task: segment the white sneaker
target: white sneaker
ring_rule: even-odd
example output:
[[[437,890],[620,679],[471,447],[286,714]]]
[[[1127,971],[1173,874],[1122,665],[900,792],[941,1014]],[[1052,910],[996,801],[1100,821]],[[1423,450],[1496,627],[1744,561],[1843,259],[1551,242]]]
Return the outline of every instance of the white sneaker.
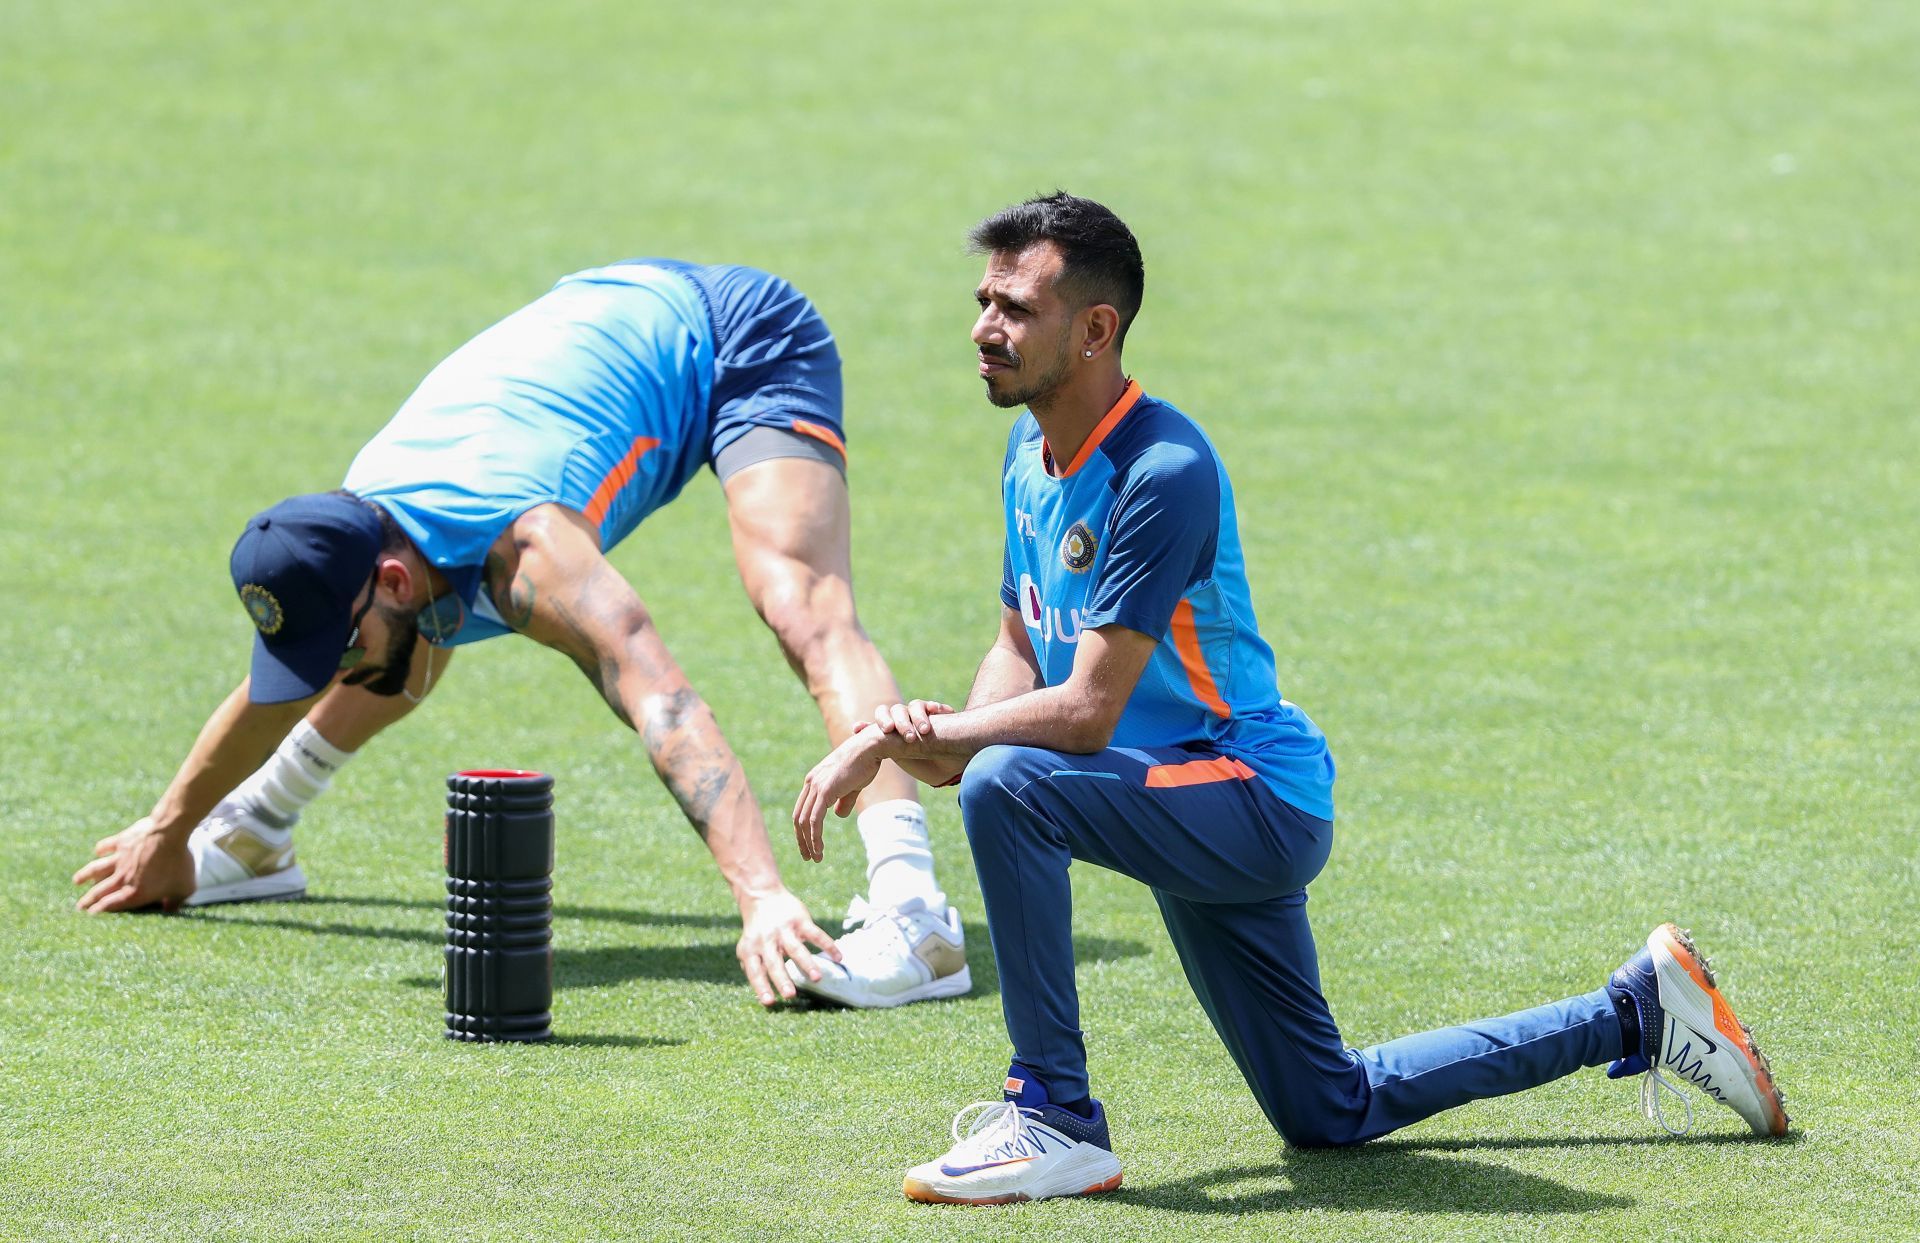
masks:
[[[1608,1068],[1610,1078],[1643,1072],[1642,1105],[1644,1112],[1672,1134],[1684,1134],[1692,1125],[1691,1101],[1669,1078],[1670,1074],[1733,1110],[1759,1135],[1783,1136],[1789,1125],[1784,1093],[1775,1085],[1769,1064],[1716,985],[1710,965],[1685,932],[1669,922],[1650,933],[1645,948],[1612,975],[1610,986],[1629,992],[1638,1008],[1641,1030],[1641,1052]],[[1660,1094],[1663,1089],[1685,1105],[1685,1123],[1677,1128],[1666,1120]]]
[[[907,1198],[926,1203],[993,1205],[1113,1191],[1122,1184],[1122,1167],[1111,1150],[1105,1109],[1095,1100],[1090,1120],[1048,1102],[1043,1088],[1015,1067],[1007,1080],[1004,1100],[979,1102],[958,1112],[951,1127],[955,1145],[940,1159],[911,1168],[902,1187]]]
[[[957,912],[950,906],[938,911],[930,910],[920,897],[880,912],[868,912],[866,922],[837,940],[843,958],[839,964],[822,955],[814,956],[823,978],[813,982],[790,960],[786,969],[797,987],[812,996],[853,1008],[886,1008],[924,1000],[961,996],[971,989],[970,973],[965,959],[964,936]]]
[[[195,864],[197,889],[183,904],[189,907],[248,901],[290,900],[305,896],[307,879],[295,859],[290,830],[269,828],[240,805],[223,801],[193,831],[187,844]]]

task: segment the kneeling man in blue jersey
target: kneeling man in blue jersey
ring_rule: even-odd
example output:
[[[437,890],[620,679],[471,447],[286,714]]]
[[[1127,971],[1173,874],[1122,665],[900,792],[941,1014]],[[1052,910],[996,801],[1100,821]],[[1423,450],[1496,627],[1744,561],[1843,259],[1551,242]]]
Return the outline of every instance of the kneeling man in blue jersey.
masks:
[[[825,812],[840,809],[891,760],[935,785],[956,780],[977,867],[1014,1055],[1001,1099],[963,1110],[952,1151],[907,1173],[905,1193],[919,1201],[996,1203],[1112,1190],[1122,1180],[1103,1108],[1091,1095],[1075,990],[1069,865],[1079,859],[1140,879],[1151,887],[1192,988],[1274,1127],[1293,1145],[1345,1145],[1371,1139],[1467,1101],[1519,1091],[1594,1065],[1678,1077],[1734,1109],[1759,1133],[1782,1134],[1788,1122],[1766,1066],[1683,933],[1665,925],[1601,988],[1535,1009],[1356,1050],[1345,1047],[1322,995],[1305,894],[1332,849],[1334,768],[1320,729],[1276,691],[1273,653],[1256,629],[1228,475],[1209,440],[1190,418],[1125,376],[1120,349],[1142,298],[1143,263],[1130,230],[1100,204],[1059,194],[1013,206],[977,226],[971,240],[988,258],[973,337],[990,401],[1027,410],[1014,423],[1002,469],[1006,527],[1001,634],[981,665],[964,712],[922,702],[887,707],[809,773],[795,811],[796,833],[816,847]]]
[[[812,304],[785,280],[748,268],[647,259],[577,273],[469,342],[438,366],[352,463],[341,491],[291,498],[253,517],[231,553],[232,582],[258,630],[249,677],[218,707],[150,815],[102,843],[74,880],[94,885],[79,903],[90,912],[300,896],[307,885],[290,843],[294,821],[360,747],[423,700],[457,645],[518,631],[568,655],[642,741],[654,767],[712,853],[741,910],[740,964],[764,1005],[803,990],[847,1005],[884,1006],[963,993],[970,986],[959,923],[936,882],[915,781],[895,766],[878,775],[858,819],[870,876],[837,947],[781,882],[752,790],[718,725],[661,640],[639,596],[603,556],[710,464],[728,500],[734,558],[749,597],[814,697],[835,742],[878,703],[900,698],[889,669],[858,623],[852,595],[840,360],[831,334]]]

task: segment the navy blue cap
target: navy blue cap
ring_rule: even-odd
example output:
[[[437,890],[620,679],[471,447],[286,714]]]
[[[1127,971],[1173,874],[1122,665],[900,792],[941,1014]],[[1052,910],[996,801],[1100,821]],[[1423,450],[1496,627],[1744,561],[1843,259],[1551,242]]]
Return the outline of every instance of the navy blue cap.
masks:
[[[251,663],[250,698],[256,703],[279,703],[307,698],[321,691],[335,675],[348,643],[354,609],[374,570],[383,541],[380,519],[365,502],[328,492],[292,497],[252,517],[229,558],[232,581],[258,633]]]

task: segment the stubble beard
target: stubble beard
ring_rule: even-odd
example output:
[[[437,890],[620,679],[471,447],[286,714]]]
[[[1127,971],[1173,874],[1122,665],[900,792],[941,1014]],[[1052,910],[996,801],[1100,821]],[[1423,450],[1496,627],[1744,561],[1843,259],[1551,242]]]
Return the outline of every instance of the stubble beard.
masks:
[[[350,673],[343,681],[378,695],[389,697],[399,694],[406,688],[410,673],[411,657],[419,636],[417,618],[419,610],[397,610],[379,606],[378,610],[387,623],[390,639],[376,672],[372,669]]]
[[[1062,386],[1067,378],[1071,363],[1067,346],[1068,331],[1063,331],[1053,365],[1036,380],[1020,388],[995,389],[993,376],[985,377],[988,400],[998,408],[1012,408],[1045,404],[1048,398]],[[1017,370],[1026,364],[1020,355],[1009,350],[1003,355],[989,355],[993,357],[1009,358]]]

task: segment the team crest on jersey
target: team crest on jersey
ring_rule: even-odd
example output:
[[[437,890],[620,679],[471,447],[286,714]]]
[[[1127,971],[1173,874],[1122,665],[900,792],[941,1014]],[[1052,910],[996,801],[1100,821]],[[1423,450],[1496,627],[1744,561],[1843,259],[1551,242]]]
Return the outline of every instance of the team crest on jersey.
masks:
[[[1060,551],[1062,563],[1073,573],[1083,573],[1091,566],[1095,558],[1097,547],[1095,538],[1089,527],[1083,522],[1074,522],[1062,540]]]
[[[239,594],[244,607],[261,634],[271,637],[280,630],[284,622],[284,614],[280,604],[272,593],[260,585],[249,583],[242,587]]]

